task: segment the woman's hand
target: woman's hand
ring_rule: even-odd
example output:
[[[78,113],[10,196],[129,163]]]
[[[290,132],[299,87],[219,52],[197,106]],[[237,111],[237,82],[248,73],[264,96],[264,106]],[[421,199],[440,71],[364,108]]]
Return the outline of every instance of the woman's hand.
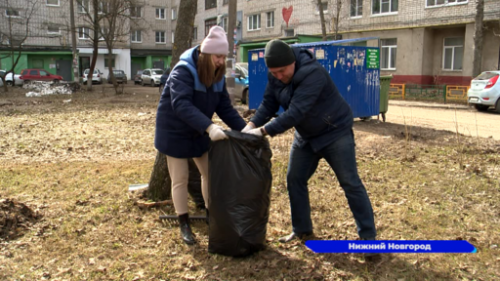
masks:
[[[222,127],[214,124],[211,124],[206,130],[210,137],[211,141],[220,141],[218,140],[228,139],[228,136],[223,132]]]

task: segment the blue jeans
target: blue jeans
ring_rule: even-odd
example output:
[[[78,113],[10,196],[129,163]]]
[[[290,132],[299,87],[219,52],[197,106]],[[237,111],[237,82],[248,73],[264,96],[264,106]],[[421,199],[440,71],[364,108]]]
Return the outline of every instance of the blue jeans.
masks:
[[[312,223],[310,213],[310,207],[308,187],[308,181],[317,168],[319,160],[323,158],[326,160],[335,173],[338,180],[345,193],[350,208],[352,212],[357,226],[358,234],[361,238],[376,238],[376,232],[373,211],[367,192],[358,174],[355,153],[355,144],[353,134],[351,132],[317,152],[314,152],[309,144],[302,148],[294,141],[291,149],[287,174],[287,185],[290,202],[293,231],[298,234],[312,233]]]

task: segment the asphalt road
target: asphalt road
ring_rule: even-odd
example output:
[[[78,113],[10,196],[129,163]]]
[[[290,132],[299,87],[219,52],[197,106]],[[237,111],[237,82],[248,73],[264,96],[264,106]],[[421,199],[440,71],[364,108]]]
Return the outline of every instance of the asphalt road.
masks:
[[[500,140],[500,114],[491,110],[487,112],[479,112],[472,108],[464,106],[448,106],[432,104],[425,105],[420,103],[404,102],[400,101],[396,103],[390,103],[386,114],[387,122],[410,125],[449,131],[458,132],[467,136],[490,138],[491,137],[496,140]]]

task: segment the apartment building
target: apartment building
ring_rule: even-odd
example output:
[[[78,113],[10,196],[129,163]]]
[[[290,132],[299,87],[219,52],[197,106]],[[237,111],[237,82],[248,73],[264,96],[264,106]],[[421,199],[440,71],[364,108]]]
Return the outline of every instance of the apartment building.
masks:
[[[368,46],[380,44],[381,50],[381,69],[383,75],[393,74],[393,83],[438,84],[469,85],[472,76],[473,44],[475,29],[476,1],[470,0],[324,0],[321,7],[324,13],[328,35],[338,34],[339,38],[347,39],[367,37],[379,37],[381,42],[368,42]],[[253,48],[262,48],[269,39],[280,38],[290,43],[299,42],[308,42],[303,35],[313,36],[308,40],[315,40],[321,33],[319,7],[316,0],[267,1],[263,0],[238,1],[238,10],[243,10],[242,31],[243,39],[240,43],[241,56],[240,60],[246,61],[245,50]],[[484,33],[482,59],[482,70],[499,69],[500,35],[500,0],[485,0],[484,15]]]
[[[101,22],[101,33],[94,32],[92,26],[93,10],[97,9],[99,16],[106,14],[110,7],[108,1],[100,1],[95,8],[92,0],[74,0],[74,6],[75,24],[79,57],[78,65],[80,75],[85,69],[90,67],[93,53],[93,39],[97,38],[99,48],[96,62],[96,66],[107,78],[108,70],[108,56],[112,56],[112,68],[124,70],[130,78],[139,69],[154,67],[164,69],[170,64],[172,47],[179,0],[136,0],[137,6],[133,6],[129,11],[130,18],[121,21],[111,54],[107,50],[102,34],[106,33],[107,29],[105,21]],[[63,76],[65,80],[72,80],[72,65],[73,60],[71,47],[70,16],[70,0],[0,0],[0,53],[0,69],[10,69],[12,62],[12,58],[7,56],[9,49],[8,38],[26,38],[23,43],[21,55],[15,70],[18,74],[23,68],[43,68],[51,73]],[[14,36],[8,36],[11,30]]]

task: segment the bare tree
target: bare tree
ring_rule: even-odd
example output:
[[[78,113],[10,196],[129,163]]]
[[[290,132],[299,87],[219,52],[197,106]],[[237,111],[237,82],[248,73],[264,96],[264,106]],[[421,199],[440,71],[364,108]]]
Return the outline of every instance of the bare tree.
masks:
[[[79,25],[81,26],[76,27],[76,31],[71,32],[77,32],[80,38],[86,38],[88,42],[92,47],[93,50],[91,63],[89,69],[87,76],[87,90],[90,91],[92,90],[92,82],[93,74],[97,60],[100,38],[101,23],[103,15],[100,11],[100,6],[103,2],[99,0],[77,0],[77,5],[79,10],[78,17]]]
[[[4,61],[6,59],[10,59],[10,69],[6,69],[4,76],[0,76],[4,86],[4,90],[8,92],[7,84],[5,80],[7,74],[12,73],[14,78],[14,72],[23,51],[23,46],[28,38],[38,36],[34,34],[30,26],[33,16],[39,8],[39,0],[25,0],[23,4],[15,0],[0,0],[0,6],[5,9],[5,13],[1,13],[0,28],[0,50],[5,50],[7,51],[0,56],[0,61]]]
[[[342,11],[345,6],[348,5],[347,0],[331,0],[332,5],[330,10],[331,14],[331,28],[334,34],[335,41],[339,38],[340,25],[341,19],[345,17],[345,16]]]
[[[179,60],[180,56],[185,50],[189,49],[192,36],[193,36],[194,20],[197,8],[197,0],[181,0],[180,4],[177,22],[174,36],[175,40],[173,46],[171,66],[172,69]],[[171,193],[171,180],[168,171],[166,156],[160,152],[157,152],[153,170],[150,178],[148,190],[148,197],[155,201],[168,199]],[[193,174],[193,169],[197,171],[197,167],[190,165],[190,170]]]
[[[482,62],[483,40],[483,33],[484,25],[483,27],[484,11],[484,0],[477,0],[475,23],[474,47],[473,62],[473,67],[472,76],[477,77],[481,72]]]
[[[326,26],[324,14],[324,9],[322,0],[317,0],[317,7],[319,11],[320,19],[322,34],[322,41],[326,41]],[[328,4],[328,2],[325,3]]]
[[[100,39],[105,42],[108,52],[107,61],[109,72],[109,76],[114,86],[115,92],[117,94],[122,93],[119,89],[113,71],[113,58],[112,51],[116,43],[126,43],[129,39],[131,22],[134,22],[138,26],[140,23],[138,18],[131,16],[130,11],[138,5],[137,0],[107,0],[107,2],[102,2],[102,12],[100,35]]]

